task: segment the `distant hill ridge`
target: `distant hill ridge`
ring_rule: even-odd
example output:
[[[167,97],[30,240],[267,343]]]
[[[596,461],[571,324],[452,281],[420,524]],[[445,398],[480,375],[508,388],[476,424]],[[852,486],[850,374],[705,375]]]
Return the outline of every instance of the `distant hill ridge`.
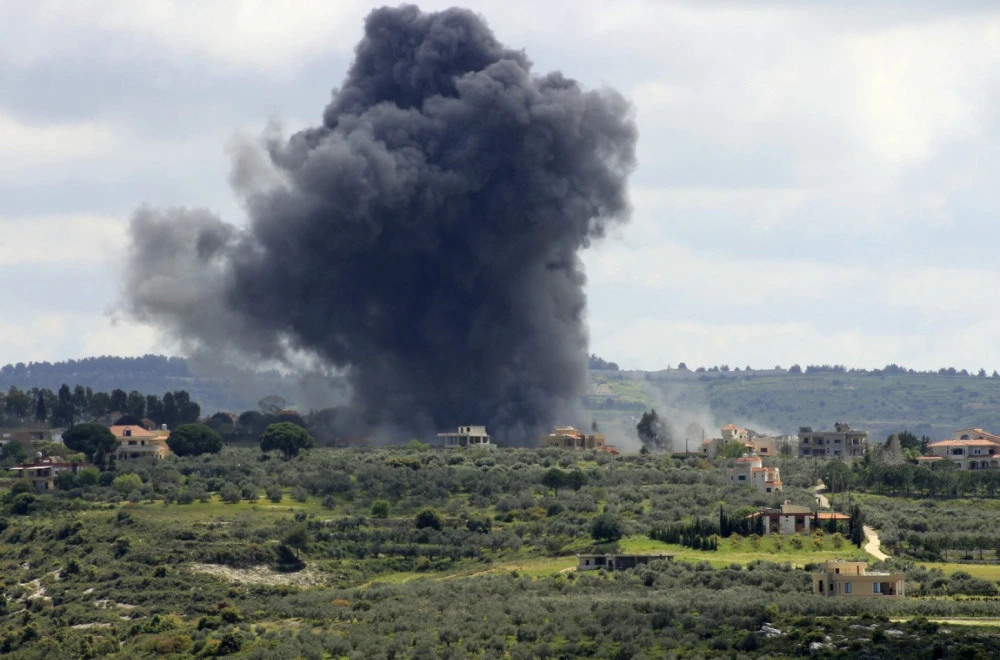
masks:
[[[282,394],[293,389],[288,380],[276,372],[257,374],[236,373],[238,377],[231,376],[227,378],[195,373],[185,358],[149,354],[139,357],[102,356],[56,362],[36,362],[9,364],[0,367],[0,388],[6,390],[13,385],[24,390],[35,387],[56,390],[64,383],[72,387],[79,385],[92,388],[96,391],[110,391],[117,388],[127,391],[136,390],[144,394],[156,394],[181,389],[188,391],[192,398],[200,404],[204,413],[209,414],[220,410],[237,411],[256,409],[258,400],[268,394]]]
[[[849,369],[840,365],[813,365],[761,370],[720,366],[691,370],[679,364],[678,368],[650,372],[620,370],[616,364],[591,355],[591,388],[583,403],[596,419],[606,421],[618,420],[625,430],[634,426],[633,416],[650,406],[685,426],[688,412],[709,409],[714,419],[794,434],[801,425],[825,430],[840,420],[871,433],[875,441],[894,431],[905,430],[939,439],[959,428],[978,427],[1000,432],[1000,375],[979,370],[976,374],[950,367],[933,372],[919,372],[892,364],[882,369]],[[295,401],[296,379],[273,372],[258,374],[231,370],[224,376],[197,373],[185,358],[146,354],[140,357],[103,356],[57,362],[32,362],[0,366],[0,386],[4,391],[13,385],[23,389],[35,387],[57,390],[62,384],[88,386],[99,392],[117,388],[149,394],[184,389],[202,406],[203,412],[256,410],[259,398],[272,393]]]

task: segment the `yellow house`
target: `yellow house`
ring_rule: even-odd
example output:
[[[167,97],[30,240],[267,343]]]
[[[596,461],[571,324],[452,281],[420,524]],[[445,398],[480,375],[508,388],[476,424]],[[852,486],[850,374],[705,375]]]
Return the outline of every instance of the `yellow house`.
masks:
[[[122,425],[120,426],[111,426],[110,430],[121,443],[115,451],[114,456],[115,461],[148,458],[162,459],[171,453],[166,443],[170,431],[149,431],[140,426],[134,425]]]
[[[813,574],[813,594],[830,597],[896,596],[905,596],[905,573],[867,572],[867,562],[859,561],[844,561],[838,560],[825,562],[821,567],[821,572]]]

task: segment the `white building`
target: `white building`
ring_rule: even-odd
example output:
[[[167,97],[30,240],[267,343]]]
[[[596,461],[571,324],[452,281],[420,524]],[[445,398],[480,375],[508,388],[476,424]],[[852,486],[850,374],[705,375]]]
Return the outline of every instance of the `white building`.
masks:
[[[769,468],[763,466],[762,459],[758,456],[745,456],[738,459],[734,467],[728,470],[728,476],[731,483],[753,485],[762,493],[769,494],[781,492],[783,487],[778,467]]]
[[[487,434],[485,426],[459,426],[457,432],[449,433],[439,433],[437,437],[442,438],[446,447],[493,447],[490,441],[490,436]]]

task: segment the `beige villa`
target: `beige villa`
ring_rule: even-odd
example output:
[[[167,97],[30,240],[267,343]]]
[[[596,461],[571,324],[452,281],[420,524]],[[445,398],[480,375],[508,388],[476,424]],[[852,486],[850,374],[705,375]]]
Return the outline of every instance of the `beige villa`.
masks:
[[[110,427],[111,432],[121,443],[114,453],[114,457],[116,461],[146,458],[162,459],[171,453],[167,444],[168,430],[149,431],[139,425],[115,425]]]
[[[871,572],[867,571],[867,562],[859,561],[844,561],[838,560],[825,562],[821,567],[821,572],[813,574],[813,593],[827,597],[898,596],[905,596],[905,573]]]

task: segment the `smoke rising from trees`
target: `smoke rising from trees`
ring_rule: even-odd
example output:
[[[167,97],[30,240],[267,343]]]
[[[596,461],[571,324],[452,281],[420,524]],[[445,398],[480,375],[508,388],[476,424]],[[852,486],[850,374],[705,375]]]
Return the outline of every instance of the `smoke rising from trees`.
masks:
[[[585,388],[587,358],[584,276],[578,252],[630,214],[625,182],[634,165],[636,130],[628,102],[611,89],[585,90],[559,72],[535,76],[525,54],[502,46],[479,16],[460,8],[429,14],[405,5],[371,12],[347,77],[324,112],[322,125],[283,139],[272,131],[265,139],[266,151],[235,148],[232,185],[248,211],[247,226],[230,225],[206,210],[140,208],[131,221],[131,248],[124,276],[124,310],[135,318],[156,325],[191,351],[310,364],[348,375],[355,409],[366,424],[415,429],[485,423],[502,436],[524,436],[554,422],[574,406]]]

